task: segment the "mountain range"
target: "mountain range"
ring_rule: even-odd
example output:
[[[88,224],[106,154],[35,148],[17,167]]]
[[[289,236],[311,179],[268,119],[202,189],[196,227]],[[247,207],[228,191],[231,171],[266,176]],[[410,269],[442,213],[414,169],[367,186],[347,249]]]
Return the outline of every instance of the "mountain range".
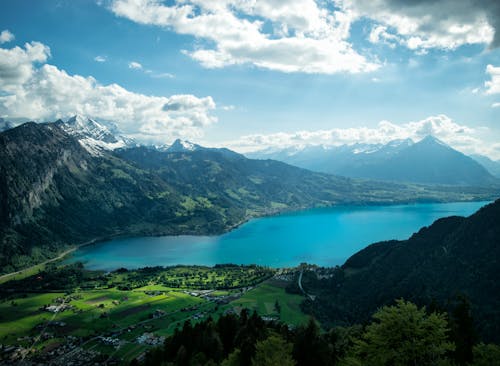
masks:
[[[271,160],[254,160],[227,149],[206,148],[179,139],[169,146],[138,146],[135,142],[116,135],[110,129],[90,119],[75,117],[65,122],[41,123],[29,122],[0,133],[0,266],[4,273],[50,258],[68,247],[96,239],[122,235],[211,234],[221,233],[252,217],[308,207],[348,204],[387,204],[391,203],[489,199],[498,195],[498,188],[453,188],[379,182],[353,179],[314,172]]]
[[[248,157],[260,159],[274,159],[293,165],[319,172],[341,175],[346,177],[427,184],[460,185],[483,185],[498,184],[498,179],[493,176],[482,164],[484,160],[479,162],[454,149],[435,137],[429,135],[416,143],[409,139],[392,141],[386,144],[358,144],[328,147],[320,145],[301,148],[290,148],[278,150],[269,149],[248,154]]]

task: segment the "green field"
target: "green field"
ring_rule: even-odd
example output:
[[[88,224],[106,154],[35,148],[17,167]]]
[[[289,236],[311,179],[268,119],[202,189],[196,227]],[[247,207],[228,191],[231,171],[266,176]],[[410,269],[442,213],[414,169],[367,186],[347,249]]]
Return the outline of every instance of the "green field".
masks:
[[[32,295],[22,298],[0,302],[0,339],[2,343],[9,343],[14,342],[20,337],[37,333],[33,328],[48,321],[61,321],[67,324],[54,330],[59,334],[84,337],[112,330],[117,330],[142,321],[148,321],[155,310],[162,310],[168,313],[176,312],[183,308],[197,305],[205,301],[179,291],[169,290],[157,296],[151,296],[142,291],[121,291],[114,289],[108,290],[82,291],[71,295],[77,298],[68,302],[73,308],[56,314],[41,310],[44,305],[53,305],[56,298],[69,298],[62,293],[38,294]]]
[[[298,325],[305,324],[308,320],[308,316],[303,313],[300,308],[300,303],[304,300],[304,296],[286,293],[285,288],[288,283],[283,281],[273,280],[268,280],[246,293],[240,298],[228,304],[237,311],[242,308],[246,308],[257,311],[259,315],[274,318],[287,324]],[[274,305],[277,301],[281,310],[279,313]]]
[[[137,338],[147,333],[159,337],[169,336],[187,320],[198,322],[211,316],[215,319],[229,309],[239,312],[243,308],[255,310],[262,316],[271,317],[288,324],[298,325],[307,322],[307,317],[300,311],[300,304],[303,300],[302,296],[285,293],[287,282],[270,279],[274,272],[270,269],[252,266],[220,266],[216,267],[182,266],[167,268],[147,268],[133,271],[121,270],[109,273],[89,271],[78,265],[56,266],[52,265],[30,277],[0,284],[0,344],[20,346],[43,353],[65,344],[70,339],[78,339],[83,348],[128,362],[153,346],[145,344],[138,344]],[[114,345],[104,343],[99,336],[110,337],[120,344]],[[70,306],[62,311],[51,312],[46,308],[62,305]]]

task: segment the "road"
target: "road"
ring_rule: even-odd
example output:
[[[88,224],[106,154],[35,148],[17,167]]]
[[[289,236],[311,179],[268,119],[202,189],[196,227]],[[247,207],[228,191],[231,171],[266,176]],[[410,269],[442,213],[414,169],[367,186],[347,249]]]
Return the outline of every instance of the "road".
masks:
[[[314,301],[316,296],[314,295],[309,294],[303,289],[302,282],[303,271],[302,269],[299,275],[298,281],[298,285],[303,294],[311,300]]]

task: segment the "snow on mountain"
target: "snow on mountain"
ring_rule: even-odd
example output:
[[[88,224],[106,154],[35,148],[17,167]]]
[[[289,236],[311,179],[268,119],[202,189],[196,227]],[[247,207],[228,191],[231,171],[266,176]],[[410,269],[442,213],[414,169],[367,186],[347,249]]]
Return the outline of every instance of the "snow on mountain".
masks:
[[[100,155],[102,150],[114,150],[118,148],[122,148],[127,146],[134,145],[135,141],[120,135],[118,130],[115,125],[111,126],[112,131],[107,126],[92,119],[80,115],[76,115],[65,121],[59,120],[55,123],[66,132],[76,138],[85,149],[94,155]]]
[[[156,146],[156,149],[160,151],[169,152],[189,152],[201,150],[206,148],[199,145],[193,143],[187,140],[177,139],[170,145],[168,144],[160,146]]]
[[[168,149],[169,152],[178,152],[193,151],[198,150],[202,147],[198,145],[185,140],[178,139],[174,141],[174,142]]]

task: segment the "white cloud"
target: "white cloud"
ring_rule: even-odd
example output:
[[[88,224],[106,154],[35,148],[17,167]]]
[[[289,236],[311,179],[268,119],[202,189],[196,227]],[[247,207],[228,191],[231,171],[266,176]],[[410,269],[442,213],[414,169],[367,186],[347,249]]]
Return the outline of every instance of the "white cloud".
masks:
[[[14,34],[13,34],[8,30],[3,30],[0,34],[0,44],[10,42],[15,38]]]
[[[97,62],[101,62],[100,63],[108,61],[106,60],[108,59],[104,56],[99,55],[97,56],[93,59]]]
[[[257,1],[235,0],[206,1],[202,0],[176,0],[170,6],[156,0],[113,0],[110,8],[116,15],[127,18],[138,23],[164,27],[180,34],[192,35],[206,42],[193,50],[183,52],[208,68],[220,68],[228,65],[249,64],[268,69],[289,72],[322,73],[329,74],[341,72],[357,73],[375,70],[380,66],[354,50],[348,40],[352,18],[349,12],[327,10],[326,5],[312,0],[269,0]]]
[[[422,52],[434,48],[450,50],[469,44],[491,44],[494,40],[496,19],[492,14],[498,12],[492,1],[490,5],[487,1],[478,2],[471,0],[443,0],[439,1],[397,0],[339,0],[343,9],[352,12],[354,16],[367,18],[377,22],[370,33],[369,40],[374,43],[384,42],[392,46],[398,43],[410,49]]]
[[[0,89],[3,93],[0,97],[0,116],[6,118],[24,118],[41,121],[59,118],[66,118],[75,114],[82,114],[92,118],[116,122],[125,134],[143,141],[156,142],[164,142],[176,137],[194,138],[202,136],[204,127],[216,121],[216,118],[210,114],[216,107],[211,96],[200,98],[192,95],[150,96],[132,92],[116,84],[102,85],[90,76],[71,75],[55,66],[45,63],[50,53],[49,48],[41,43],[33,42],[25,45],[25,48],[0,49]],[[37,67],[37,62],[44,63]]]
[[[486,94],[499,94],[500,92],[500,67],[496,67],[490,64],[486,66],[486,72],[489,76],[491,78],[490,80],[485,82]]]
[[[131,69],[137,70],[141,71],[146,74],[153,78],[163,79],[171,79],[175,77],[173,74],[165,72],[157,72],[150,69],[144,67],[141,63],[134,61],[128,63],[128,67]]]
[[[17,46],[11,49],[0,48],[0,90],[8,92],[15,91],[20,84],[24,84],[33,76],[34,70],[34,63],[40,63],[45,62],[50,55],[50,48],[38,42],[25,43],[24,49]]]
[[[175,78],[175,75],[170,73],[160,73],[150,72],[151,76],[151,77],[156,78],[163,78],[170,79]],[[149,69],[148,71],[150,71]]]
[[[140,63],[133,61],[131,62],[129,62],[128,67],[131,69],[139,69],[137,70],[143,69],[143,67]]]
[[[386,143],[393,140],[410,138],[417,141],[428,135],[432,135],[444,141],[457,149],[466,153],[478,153],[488,155],[496,158],[500,157],[500,152],[494,150],[490,142],[491,132],[485,128],[472,128],[462,124],[458,124],[446,115],[435,115],[419,121],[397,124],[387,121],[380,121],[376,127],[337,128],[326,130],[309,131],[305,130],[288,133],[284,132],[269,134],[257,134],[244,136],[235,141],[224,142],[219,145],[229,147],[241,152],[248,152],[271,148],[301,147],[311,145],[339,146],[344,144],[365,143],[373,144]]]
[[[392,48],[400,45],[415,51],[419,55],[426,54],[429,49],[452,50],[464,45],[479,44],[500,45],[500,36],[495,37],[495,29],[500,23],[500,5],[495,5],[495,1],[453,0],[430,1],[426,0],[336,0],[332,1],[312,0],[221,0],[214,1],[197,0],[111,0],[110,10],[116,15],[143,24],[159,26],[180,34],[192,35],[197,38],[196,48],[182,52],[208,68],[219,68],[231,65],[251,64],[263,68],[285,72],[297,72],[330,74],[344,72],[356,73],[372,71],[381,66],[375,57],[365,55],[354,48],[349,38],[352,24],[365,18],[374,23],[367,38],[373,43],[385,44]]]
[[[382,43],[387,45],[391,48],[395,48],[397,43],[399,42],[399,38],[394,35],[389,33],[387,27],[382,25],[377,25],[372,28],[368,38],[371,43]]]

